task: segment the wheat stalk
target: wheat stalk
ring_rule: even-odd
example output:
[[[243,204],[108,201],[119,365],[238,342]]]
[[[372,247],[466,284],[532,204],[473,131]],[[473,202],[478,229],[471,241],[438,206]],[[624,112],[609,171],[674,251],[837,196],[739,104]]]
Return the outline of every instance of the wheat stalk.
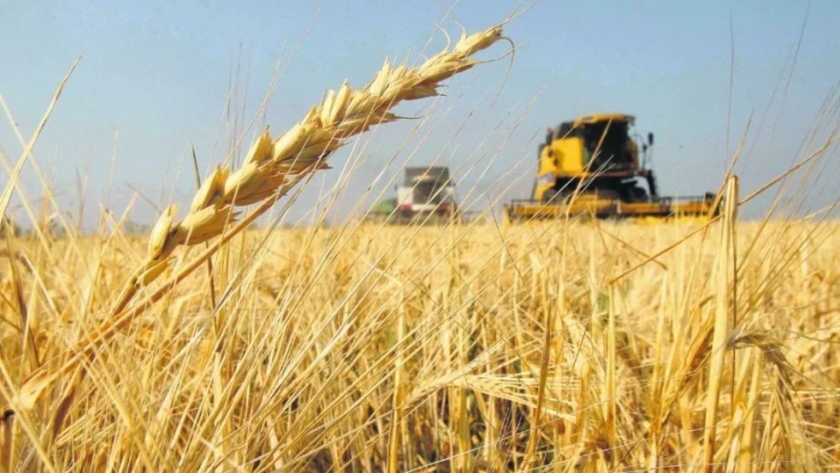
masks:
[[[361,89],[351,89],[346,80],[338,91],[329,90],[319,105],[312,108],[301,121],[272,141],[267,127],[250,149],[241,167],[235,171],[228,167],[217,166],[212,174],[201,186],[193,198],[187,215],[180,221],[175,221],[176,205],[168,206],[150,231],[146,259],[128,280],[109,318],[66,352],[71,355],[62,362],[60,357],[42,366],[25,381],[17,398],[19,407],[31,408],[44,390],[63,374],[74,370],[82,359],[94,357],[96,347],[167,290],[204,260],[208,260],[221,244],[216,244],[180,272],[174,282],[138,304],[137,310],[124,310],[140,288],[153,282],[171,266],[176,248],[199,244],[223,235],[224,242],[246,227],[245,223],[255,220],[304,177],[320,169],[328,169],[325,159],[344,144],[348,138],[365,132],[375,125],[401,119],[389,110],[401,102],[438,96],[441,82],[478,64],[472,56],[503,38],[501,24],[467,36],[464,32],[450,52],[448,46],[416,68],[408,68],[405,64],[395,67],[387,60],[371,82]],[[260,203],[257,208],[235,225],[240,215],[235,208]]]

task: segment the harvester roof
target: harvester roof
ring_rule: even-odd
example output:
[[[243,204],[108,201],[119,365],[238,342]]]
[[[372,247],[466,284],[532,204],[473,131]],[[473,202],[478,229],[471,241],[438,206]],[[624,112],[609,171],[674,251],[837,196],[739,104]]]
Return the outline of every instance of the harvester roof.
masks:
[[[631,125],[634,123],[635,117],[629,114],[613,113],[602,113],[600,114],[596,114],[578,117],[578,118],[574,120],[574,125],[578,126],[586,124],[591,124],[611,121],[618,122],[626,122]]]
[[[450,177],[449,172],[449,168],[445,166],[426,166],[422,167],[405,167],[405,186],[411,186],[419,182],[430,182],[448,183]]]
[[[602,113],[582,116],[573,120],[565,121],[554,129],[548,128],[547,134],[562,137],[570,136],[574,134],[573,130],[580,130],[586,125],[606,124],[611,121],[615,123],[625,123],[631,126],[634,124],[635,118],[633,115],[617,113]]]

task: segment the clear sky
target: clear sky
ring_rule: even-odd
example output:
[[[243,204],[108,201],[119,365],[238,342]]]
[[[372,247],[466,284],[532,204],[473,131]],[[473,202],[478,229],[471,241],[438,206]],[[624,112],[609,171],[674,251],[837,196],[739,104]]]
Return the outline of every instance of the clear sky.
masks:
[[[360,198],[372,203],[377,195],[362,195],[369,186],[393,194],[392,178],[403,162],[447,164],[454,168],[460,195],[477,209],[515,180],[515,185],[501,200],[527,196],[532,182],[537,146],[547,127],[582,114],[609,110],[635,114],[640,132],[654,131],[656,138],[653,160],[662,193],[697,194],[715,190],[753,114],[748,144],[738,170],[747,193],[780,172],[802,155],[804,140],[821,126],[837,127],[837,87],[840,76],[840,2],[769,1],[727,2],[620,1],[569,2],[544,0],[506,25],[505,32],[516,44],[515,56],[479,66],[452,81],[444,98],[396,109],[404,114],[426,116],[427,120],[384,125],[331,158],[334,168],[311,182],[289,215],[297,219],[341,179],[336,215],[339,220]],[[131,217],[144,222],[156,217],[155,207],[171,197],[188,206],[195,185],[189,149],[194,144],[203,172],[222,160],[233,139],[245,132],[246,149],[257,130],[268,124],[274,136],[301,118],[330,88],[337,88],[346,77],[352,85],[364,86],[387,57],[416,61],[429,40],[435,53],[445,42],[438,25],[457,38],[462,24],[470,33],[504,20],[519,2],[475,0],[264,1],[223,2],[208,0],[125,2],[97,0],[77,2],[7,0],[0,5],[0,90],[26,140],[34,130],[58,83],[77,56],[83,56],[33,153],[40,166],[53,179],[59,202],[75,210],[77,173],[86,176],[87,222],[94,222],[101,207],[120,215],[136,190],[152,201],[139,200]],[[840,167],[834,153],[822,165],[820,178],[808,190],[816,206],[840,198]],[[4,115],[0,128],[0,144],[9,161],[16,161],[22,149]],[[24,189],[34,202],[43,194],[29,165],[23,171]],[[255,115],[273,80],[278,80],[265,113],[248,132],[244,129]],[[507,54],[510,46],[501,42],[480,56],[489,60]]]

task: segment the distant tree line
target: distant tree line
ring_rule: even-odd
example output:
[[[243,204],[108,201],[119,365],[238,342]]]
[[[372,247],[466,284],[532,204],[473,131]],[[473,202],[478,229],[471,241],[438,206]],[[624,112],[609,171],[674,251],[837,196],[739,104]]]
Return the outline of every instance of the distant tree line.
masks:
[[[7,216],[3,216],[0,222],[0,238],[5,238],[9,231],[11,231],[11,235],[24,238],[34,234],[33,229],[24,229]],[[127,236],[146,236],[151,230],[151,225],[130,220],[126,220],[122,225],[122,233]],[[55,238],[60,238],[66,236],[67,232],[60,222],[58,218],[49,218],[46,224],[39,225],[43,233]],[[282,229],[290,229],[309,225],[289,222],[282,222],[276,226]],[[325,219],[317,225],[322,228],[331,228],[330,222]],[[249,228],[253,230],[257,230],[262,228],[257,222],[250,224]]]
[[[24,229],[7,216],[3,216],[0,222],[0,238],[4,238],[10,234],[19,237],[27,237],[33,233],[33,230],[26,230]],[[42,225],[42,232],[56,238],[62,237],[66,235],[66,231],[57,220],[51,219],[44,225]]]

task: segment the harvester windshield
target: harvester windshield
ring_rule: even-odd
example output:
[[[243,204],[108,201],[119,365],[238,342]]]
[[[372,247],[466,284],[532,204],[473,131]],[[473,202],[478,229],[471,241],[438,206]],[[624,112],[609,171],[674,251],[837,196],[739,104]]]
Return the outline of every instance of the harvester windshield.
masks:
[[[628,122],[613,120],[582,124],[581,128],[585,150],[584,164],[592,172],[627,171],[632,170],[634,158],[628,147],[628,134],[629,126]]]
[[[406,168],[406,187],[413,188],[413,200],[416,203],[429,204],[439,204],[448,201],[450,196],[446,189],[453,183],[450,182],[449,171],[447,167],[434,166],[423,168]]]
[[[434,204],[438,204],[444,201],[447,195],[442,188],[437,182],[419,182],[414,189],[414,200],[419,203]]]

